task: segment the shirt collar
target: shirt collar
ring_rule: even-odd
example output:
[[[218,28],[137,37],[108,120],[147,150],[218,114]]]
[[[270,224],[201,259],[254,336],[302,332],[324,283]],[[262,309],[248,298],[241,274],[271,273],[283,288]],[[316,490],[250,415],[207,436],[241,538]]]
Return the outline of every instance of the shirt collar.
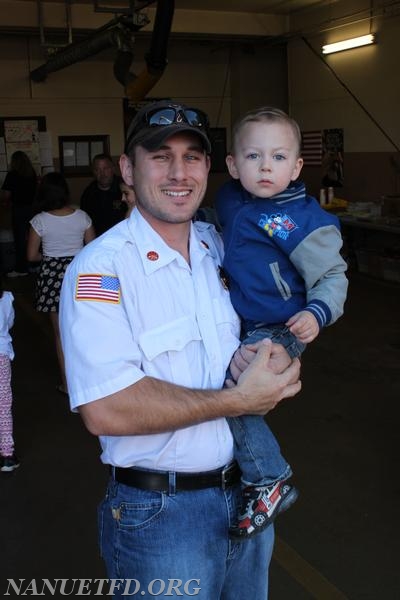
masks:
[[[128,229],[137,248],[143,265],[144,273],[150,274],[167,265],[173,261],[180,261],[189,267],[179,253],[166,244],[162,238],[150,225],[137,209],[134,209],[131,214],[128,220]],[[190,247],[189,249],[192,266],[202,260],[206,255],[211,254],[209,246],[206,241],[202,240],[201,234],[192,223],[190,231]]]

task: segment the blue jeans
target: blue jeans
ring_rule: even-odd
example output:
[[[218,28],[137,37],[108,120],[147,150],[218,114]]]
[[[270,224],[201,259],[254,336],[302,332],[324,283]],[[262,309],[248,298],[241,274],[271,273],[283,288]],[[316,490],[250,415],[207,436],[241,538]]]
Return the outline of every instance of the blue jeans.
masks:
[[[242,473],[242,481],[244,485],[267,485],[286,479],[292,475],[291,468],[282,455],[277,440],[270,429],[261,416],[245,415],[240,417],[229,418],[228,422],[235,442],[235,457],[240,466]],[[269,337],[273,342],[283,345],[291,358],[299,356],[305,348],[305,344],[299,342],[283,323],[282,325],[263,326],[247,332],[243,340],[243,344],[250,344]]]
[[[122,579],[120,589],[115,590],[115,596],[124,596],[128,579],[132,580],[128,591],[132,597],[145,598],[171,596],[191,597],[196,596],[203,600],[236,600],[240,598],[250,598],[254,600],[266,600],[268,592],[268,570],[273,548],[274,534],[272,526],[245,543],[234,543],[228,539],[228,528],[236,522],[236,516],[241,505],[241,495],[240,484],[228,489],[210,488],[193,491],[178,491],[175,495],[143,490],[118,483],[111,479],[109,483],[106,496],[99,507],[99,538],[101,553],[105,562],[109,579]]]

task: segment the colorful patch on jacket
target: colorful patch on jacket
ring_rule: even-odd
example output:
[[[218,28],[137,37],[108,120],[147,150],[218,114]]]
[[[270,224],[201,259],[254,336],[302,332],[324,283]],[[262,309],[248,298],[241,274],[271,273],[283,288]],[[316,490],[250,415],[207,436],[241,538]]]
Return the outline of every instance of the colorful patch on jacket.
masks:
[[[297,225],[290,216],[284,213],[278,213],[269,215],[262,214],[258,223],[259,226],[265,230],[270,237],[276,236],[284,240],[288,238],[291,232],[297,229]]]
[[[79,274],[76,285],[75,300],[80,301],[94,301],[111,303],[116,304],[120,304],[120,283],[118,277],[113,275],[97,274]]]

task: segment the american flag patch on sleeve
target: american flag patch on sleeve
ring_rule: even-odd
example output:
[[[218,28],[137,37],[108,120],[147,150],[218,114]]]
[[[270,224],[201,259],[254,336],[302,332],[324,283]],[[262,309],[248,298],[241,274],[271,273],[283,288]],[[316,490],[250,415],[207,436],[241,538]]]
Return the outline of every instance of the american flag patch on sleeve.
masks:
[[[75,296],[75,300],[82,301],[95,301],[112,303],[117,304],[120,302],[120,283],[118,277],[113,275],[95,274],[79,274],[77,280]]]

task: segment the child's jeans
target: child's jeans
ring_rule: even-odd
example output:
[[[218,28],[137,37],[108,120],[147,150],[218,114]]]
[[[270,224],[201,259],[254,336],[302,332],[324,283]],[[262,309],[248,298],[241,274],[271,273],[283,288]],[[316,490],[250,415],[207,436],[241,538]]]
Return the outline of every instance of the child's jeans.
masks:
[[[242,472],[242,484],[247,485],[268,485],[289,478],[292,474],[291,468],[282,455],[277,441],[272,432],[261,416],[246,415],[227,419],[235,442],[234,449],[235,457],[239,464]],[[243,340],[243,344],[250,344],[269,337],[273,342],[283,345],[291,358],[299,356],[305,350],[305,344],[299,342],[284,324],[268,326],[263,325],[246,333]]]
[[[0,354],[0,456],[12,456],[14,451],[13,429],[12,408],[11,372],[11,366],[9,357],[4,354]]]

